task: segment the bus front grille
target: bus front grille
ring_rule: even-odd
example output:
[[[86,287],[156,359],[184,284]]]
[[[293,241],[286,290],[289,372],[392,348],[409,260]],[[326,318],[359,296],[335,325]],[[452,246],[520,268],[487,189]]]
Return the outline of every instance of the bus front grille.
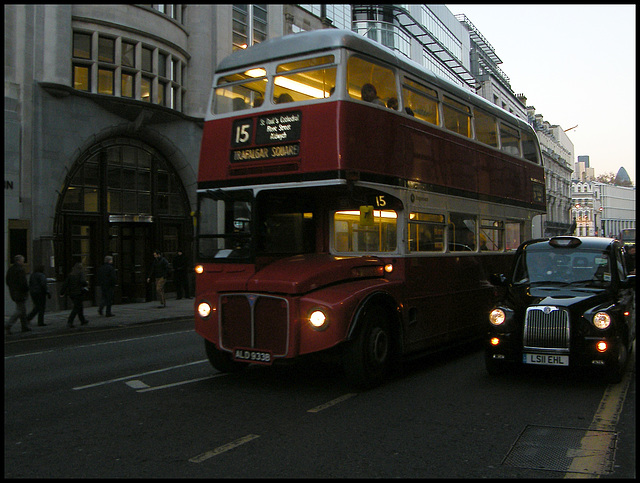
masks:
[[[570,331],[569,316],[567,311],[553,306],[541,306],[539,307],[530,307],[527,309],[524,327],[523,342],[525,349],[552,349],[568,352],[570,343]]]
[[[289,335],[289,309],[288,302],[285,298],[250,293],[252,294],[229,294],[221,295],[219,304],[220,342],[222,348],[229,350],[236,348],[247,348],[271,352],[274,357],[287,355]]]

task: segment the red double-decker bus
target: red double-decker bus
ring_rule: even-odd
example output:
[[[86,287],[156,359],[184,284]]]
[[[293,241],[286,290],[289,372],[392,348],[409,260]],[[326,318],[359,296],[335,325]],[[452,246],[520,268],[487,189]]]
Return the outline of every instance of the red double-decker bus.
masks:
[[[285,36],[233,53],[218,65],[203,134],[198,181],[196,330],[205,340],[206,352],[213,366],[220,371],[236,371],[251,363],[266,364],[324,351],[342,357],[347,377],[363,386],[380,384],[394,359],[422,351],[437,349],[481,335],[495,291],[488,281],[489,274],[506,271],[516,246],[531,236],[531,219],[545,211],[544,175],[536,136],[528,124],[384,47],[350,31],[327,29]]]

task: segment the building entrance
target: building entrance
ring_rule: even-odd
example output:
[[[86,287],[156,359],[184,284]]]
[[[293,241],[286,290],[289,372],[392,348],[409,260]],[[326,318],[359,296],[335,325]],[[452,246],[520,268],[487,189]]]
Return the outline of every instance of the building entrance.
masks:
[[[179,175],[168,161],[155,149],[137,140],[126,138],[118,138],[103,142],[93,147],[75,163],[65,183],[65,187],[59,201],[56,217],[56,234],[57,278],[60,283],[65,279],[74,263],[82,261],[90,283],[90,304],[98,304],[100,295],[95,275],[107,254],[112,256],[117,275],[117,284],[114,296],[114,304],[150,301],[154,296],[152,285],[146,283],[155,248],[161,250],[170,263],[179,247],[190,257],[193,232],[189,201]],[[167,292],[173,291],[173,282],[169,280],[166,287]]]

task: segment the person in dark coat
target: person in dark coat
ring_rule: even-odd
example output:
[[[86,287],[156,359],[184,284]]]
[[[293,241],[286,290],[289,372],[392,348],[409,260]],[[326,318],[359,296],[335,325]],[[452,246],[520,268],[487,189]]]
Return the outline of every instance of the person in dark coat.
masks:
[[[155,250],[153,255],[154,257],[154,261],[147,279],[148,284],[153,277],[155,279],[156,287],[156,291],[160,300],[161,305],[157,308],[166,308],[166,302],[164,288],[168,275],[169,267],[169,263],[159,250]]]
[[[24,256],[17,254],[14,258],[14,262],[8,270],[6,276],[6,283],[9,288],[11,299],[16,303],[16,310],[5,325],[5,331],[8,336],[11,332],[11,327],[19,317],[20,319],[22,328],[22,332],[27,332],[31,330],[28,326],[26,310],[26,303],[29,293],[29,286],[27,280],[26,272],[24,266]]]
[[[179,248],[173,260],[174,280],[176,286],[177,298],[178,300],[182,299],[184,294],[184,298],[190,299],[190,293],[188,276],[189,266],[186,256]]]
[[[34,270],[29,279],[29,290],[34,306],[34,307],[27,317],[28,321],[29,321],[37,315],[38,317],[38,326],[47,326],[44,322],[44,317],[46,306],[46,297],[51,298],[51,295],[48,289],[46,277],[44,273],[44,265],[39,265]]]
[[[113,256],[105,256],[104,263],[98,270],[97,275],[97,282],[101,289],[101,298],[98,311],[101,316],[104,308],[106,307],[106,317],[110,317],[114,316],[111,311],[116,283],[116,271],[113,265]]]
[[[64,282],[61,291],[61,296],[69,296],[73,303],[73,307],[67,321],[67,327],[74,328],[73,321],[77,314],[82,326],[85,325],[89,322],[84,316],[83,311],[83,303],[85,294],[88,292],[88,283],[85,276],[82,263],[76,263],[73,268],[71,273]]]

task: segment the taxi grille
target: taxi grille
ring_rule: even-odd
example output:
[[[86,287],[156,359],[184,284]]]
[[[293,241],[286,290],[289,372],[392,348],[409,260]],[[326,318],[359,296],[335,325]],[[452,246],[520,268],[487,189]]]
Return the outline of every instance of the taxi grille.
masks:
[[[540,307],[529,307],[526,314],[523,338],[523,343],[525,348],[541,348],[569,350],[570,338],[570,328],[568,312],[557,307],[549,306],[542,306]]]
[[[283,298],[256,294],[227,294],[221,295],[219,305],[220,341],[223,348],[230,350],[237,348],[247,348],[266,351],[270,351],[274,356],[285,356],[288,349],[289,327],[289,309],[287,300]]]

